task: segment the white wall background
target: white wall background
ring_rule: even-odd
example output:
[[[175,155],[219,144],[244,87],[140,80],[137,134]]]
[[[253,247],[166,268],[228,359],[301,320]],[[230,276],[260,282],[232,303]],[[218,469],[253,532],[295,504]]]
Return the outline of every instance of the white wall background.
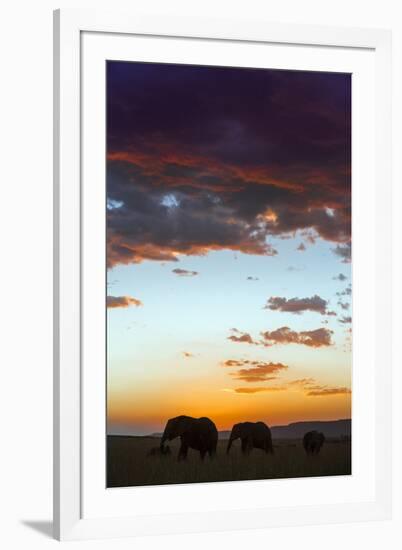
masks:
[[[282,0],[275,2],[267,0],[162,0],[122,1],[84,0],[77,2],[50,0],[22,0],[1,5],[0,132],[1,172],[0,186],[1,289],[0,332],[1,336],[0,387],[0,539],[3,548],[47,548],[58,544],[50,538],[52,471],[52,113],[52,10],[61,7],[105,7],[123,11],[134,9],[149,13],[184,14],[266,19],[272,21],[391,28],[394,33],[394,85],[394,236],[395,254],[394,277],[395,306],[394,317],[394,494],[395,498],[394,519],[390,522],[178,536],[71,543],[76,548],[137,548],[141,549],[172,548],[218,548],[224,545],[234,550],[246,547],[314,549],[363,548],[367,550],[381,548],[392,550],[402,547],[402,402],[400,394],[402,388],[400,340],[401,326],[398,310],[401,306],[402,254],[401,188],[402,120],[402,9],[400,0]]]

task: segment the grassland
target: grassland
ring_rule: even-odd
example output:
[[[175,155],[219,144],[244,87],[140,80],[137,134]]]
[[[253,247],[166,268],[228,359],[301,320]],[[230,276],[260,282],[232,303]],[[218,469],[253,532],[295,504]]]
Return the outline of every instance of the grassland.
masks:
[[[274,455],[268,455],[256,449],[247,457],[242,456],[238,442],[234,444],[230,454],[226,455],[226,440],[221,440],[218,444],[217,456],[212,460],[207,457],[202,463],[198,452],[190,450],[187,461],[177,462],[179,440],[173,441],[170,445],[172,452],[171,456],[147,456],[148,451],[159,444],[159,440],[151,437],[107,436],[107,487],[118,487],[203,482],[309,477],[340,475],[351,475],[351,441],[328,440],[324,445],[319,456],[306,456],[300,440],[274,440]]]

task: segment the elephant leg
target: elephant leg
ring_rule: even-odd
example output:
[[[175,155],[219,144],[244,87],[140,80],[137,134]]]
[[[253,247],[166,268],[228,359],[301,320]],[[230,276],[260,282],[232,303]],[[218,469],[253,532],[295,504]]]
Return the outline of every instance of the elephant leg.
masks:
[[[206,453],[206,451],[204,450],[200,450],[200,456],[202,461],[204,460]]]
[[[248,438],[247,439],[243,439],[242,442],[241,446],[242,452],[245,456],[248,456],[250,453],[252,446],[252,445]]]
[[[183,442],[182,441],[179,451],[178,458],[179,462],[181,460],[186,460],[187,458],[188,449],[188,445]]]

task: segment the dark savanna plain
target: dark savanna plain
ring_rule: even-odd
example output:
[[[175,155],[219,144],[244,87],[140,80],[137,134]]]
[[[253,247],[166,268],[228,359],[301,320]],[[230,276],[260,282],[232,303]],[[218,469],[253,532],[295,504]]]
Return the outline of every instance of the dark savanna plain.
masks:
[[[107,425],[106,442],[108,487],[162,484],[347,475],[351,473],[352,242],[351,237],[351,78],[349,74],[266,69],[107,61],[107,89]],[[237,425],[257,425],[254,432],[227,443]],[[209,433],[186,428],[189,419],[201,419]]]
[[[220,434],[216,457],[211,460],[207,458],[202,462],[197,451],[190,451],[186,462],[178,462],[177,458],[180,442],[176,440],[170,444],[171,454],[167,456],[150,456],[150,452],[159,445],[160,439],[156,436],[108,436],[107,475],[107,487],[158,485],[177,483],[211,482],[328,476],[351,475],[351,454],[350,421],[330,422],[324,429],[327,435],[325,444],[317,456],[308,456],[302,446],[302,438],[295,436],[308,428],[303,426],[298,429],[279,430],[278,437],[273,439],[274,455],[268,455],[255,448],[248,457],[242,455],[239,442],[235,443],[230,454],[226,453],[229,435],[225,433]],[[313,425],[319,429],[321,424],[309,423],[309,428]]]

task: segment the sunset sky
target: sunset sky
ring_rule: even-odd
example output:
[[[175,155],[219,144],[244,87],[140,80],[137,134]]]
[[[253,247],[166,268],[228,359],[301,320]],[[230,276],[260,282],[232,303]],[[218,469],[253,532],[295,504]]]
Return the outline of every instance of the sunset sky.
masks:
[[[326,420],[351,417],[351,78],[344,74],[115,62],[107,62],[107,208],[108,308],[107,339],[108,433],[146,434],[162,430],[167,419],[180,414],[211,417],[219,429],[230,429],[234,422],[262,420],[271,425],[307,420]]]

